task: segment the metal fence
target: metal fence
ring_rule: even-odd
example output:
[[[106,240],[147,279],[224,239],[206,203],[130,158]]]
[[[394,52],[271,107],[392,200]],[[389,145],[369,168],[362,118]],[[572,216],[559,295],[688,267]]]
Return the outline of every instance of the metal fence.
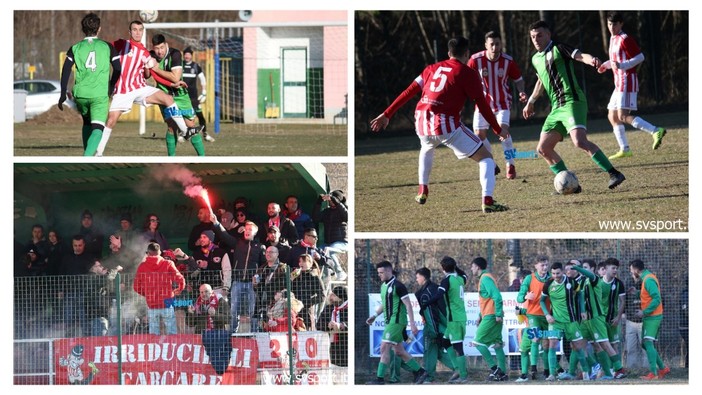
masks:
[[[356,376],[372,374],[377,367],[378,360],[369,356],[369,331],[364,322],[370,314],[368,310],[368,293],[379,293],[380,285],[374,265],[383,260],[391,262],[399,280],[405,284],[410,292],[416,291],[415,270],[424,266],[432,271],[433,282],[439,283],[441,277],[440,260],[447,255],[453,257],[464,271],[469,272],[471,260],[480,255],[488,260],[488,268],[492,273],[500,290],[507,291],[520,268],[532,270],[537,257],[544,255],[552,262],[565,262],[570,259],[593,259],[598,263],[612,256],[620,261],[619,277],[627,287],[633,284],[628,265],[631,260],[641,259],[660,281],[664,310],[664,316],[657,346],[662,359],[673,367],[684,367],[687,356],[688,345],[683,341],[681,328],[687,328],[687,296],[689,263],[687,239],[633,240],[554,239],[550,240],[492,240],[488,239],[470,240],[429,240],[384,239],[380,240],[355,240],[355,305],[355,356]],[[467,292],[477,292],[477,284],[471,278],[465,288]]]
[[[283,289],[300,289],[295,272],[279,282],[281,289],[272,286],[263,291],[264,278],[254,287],[252,295],[226,292],[221,286],[214,288],[217,309],[210,312],[207,305],[197,304],[200,284],[221,280],[221,272],[184,273],[185,289],[174,297],[166,296],[163,307],[167,312],[160,320],[156,330],[149,328],[149,320],[153,323],[155,306],[148,306],[145,297],[134,291],[135,273],[120,274],[113,271],[102,275],[48,276],[15,277],[14,282],[13,316],[14,320],[14,380],[16,384],[58,384],[69,383],[125,384],[226,383],[226,375],[211,370],[206,362],[213,362],[214,358],[206,344],[205,330],[220,330],[234,349],[225,357],[231,367],[238,368],[252,361],[253,377],[248,383],[318,383],[339,384],[347,381],[348,335],[346,326],[334,326],[330,321],[347,323],[346,309],[340,309],[341,302],[328,295],[345,284],[334,281],[323,282],[323,294],[313,296],[308,306],[301,306],[289,293],[277,292]],[[232,335],[230,302],[238,301],[239,330]],[[169,346],[179,354],[190,349],[193,354],[185,360],[176,355],[172,361],[165,358]],[[316,331],[312,331],[310,308],[314,312]],[[232,278],[242,278],[242,272],[233,271]],[[163,354],[165,360],[156,362],[159,353]],[[252,350],[257,350],[257,356],[246,355]],[[245,383],[238,376],[232,383]],[[196,359],[201,362],[198,366],[190,366]],[[148,288],[157,284],[146,283]],[[287,327],[293,328],[288,336]]]

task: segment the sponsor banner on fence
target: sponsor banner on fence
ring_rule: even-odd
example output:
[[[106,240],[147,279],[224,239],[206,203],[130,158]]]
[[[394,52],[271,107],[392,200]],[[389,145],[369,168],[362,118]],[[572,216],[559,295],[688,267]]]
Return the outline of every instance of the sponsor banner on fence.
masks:
[[[329,369],[330,365],[330,344],[328,332],[319,332],[303,331],[293,333],[292,343],[293,353],[293,379],[295,384],[307,384],[311,385],[324,384],[332,384],[333,382]],[[282,332],[256,333],[259,352],[259,364],[262,369],[261,384],[286,384],[290,382],[290,352],[286,333]]]
[[[501,292],[503,300],[503,310],[504,314],[502,336],[505,342],[503,349],[508,354],[519,355],[519,343],[522,335],[520,330],[526,326],[519,323],[515,311],[517,292]],[[464,293],[464,303],[467,316],[466,329],[466,336],[463,343],[464,353],[471,356],[481,356],[478,351],[472,344],[477,328],[477,321],[479,314],[478,292]],[[420,331],[416,337],[410,336],[405,344],[407,351],[414,356],[419,357],[423,356],[423,326],[419,311],[420,307],[413,293],[409,295],[413,309],[415,324]],[[370,357],[380,357],[380,346],[385,323],[382,313],[369,328],[370,352]],[[379,293],[371,293],[369,297],[369,312],[375,312],[381,302]],[[406,329],[411,335],[409,324]]]
[[[122,361],[122,378],[125,384],[146,385],[160,384],[193,385],[204,384],[213,385],[222,384],[222,377],[214,371],[199,335],[127,335],[122,337],[121,357]],[[59,339],[54,341],[56,384],[119,384],[117,336],[100,336],[68,339]],[[229,384],[256,384],[256,370],[258,366],[258,346],[255,339],[247,338],[232,338],[232,351],[227,372]]]

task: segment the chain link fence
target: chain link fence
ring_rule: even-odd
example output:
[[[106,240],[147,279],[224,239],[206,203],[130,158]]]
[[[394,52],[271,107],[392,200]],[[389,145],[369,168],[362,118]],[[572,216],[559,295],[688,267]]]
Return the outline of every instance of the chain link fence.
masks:
[[[233,293],[223,286],[221,270],[182,271],[186,287],[176,294],[158,293],[154,289],[179,289],[179,281],[152,272],[140,279],[135,273],[120,274],[115,269],[88,275],[15,277],[14,282],[13,319],[14,384],[302,384],[344,384],[348,378],[348,301],[345,283],[319,279],[321,292],[307,295],[306,274],[288,268],[274,275],[264,270],[265,265],[256,270],[231,272]],[[238,305],[238,331],[231,334],[233,322],[230,307],[233,301]],[[214,284],[212,293],[203,294],[202,284]],[[219,347],[229,352],[217,356]],[[298,295],[285,291],[293,289]],[[135,286],[135,281],[144,287]]]

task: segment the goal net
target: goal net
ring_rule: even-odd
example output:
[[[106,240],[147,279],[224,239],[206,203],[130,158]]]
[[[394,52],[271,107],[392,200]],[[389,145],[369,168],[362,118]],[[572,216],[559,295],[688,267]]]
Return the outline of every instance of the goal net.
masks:
[[[241,129],[258,132],[281,132],[314,130],[345,134],[347,129],[347,72],[348,58],[347,21],[258,23],[236,22],[158,23],[145,24],[146,30],[144,39],[148,47],[153,34],[164,34],[170,47],[182,50],[188,46],[194,50],[193,61],[199,63],[206,77],[207,98],[202,107],[209,130],[216,132]],[[142,110],[140,130],[144,130],[144,121],[153,115]]]

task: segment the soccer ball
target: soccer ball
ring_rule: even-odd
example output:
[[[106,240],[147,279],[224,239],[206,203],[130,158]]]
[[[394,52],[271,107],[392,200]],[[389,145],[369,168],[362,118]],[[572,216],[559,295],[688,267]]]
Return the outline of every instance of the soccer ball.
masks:
[[[156,10],[140,10],[139,12],[139,16],[141,20],[145,23],[152,23],[156,21],[158,17],[158,11]]]
[[[570,171],[565,170],[560,172],[555,176],[554,181],[554,187],[557,193],[564,195],[571,194],[575,192],[579,185],[579,181],[574,173]]]

